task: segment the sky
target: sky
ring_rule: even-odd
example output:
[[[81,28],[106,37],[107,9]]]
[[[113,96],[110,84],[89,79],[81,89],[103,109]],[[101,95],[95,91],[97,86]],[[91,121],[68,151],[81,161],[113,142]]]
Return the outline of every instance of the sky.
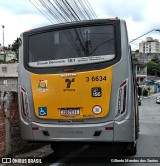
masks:
[[[127,25],[129,39],[130,41],[154,29],[160,29],[160,0],[88,0],[90,4],[94,10],[98,18],[112,18],[117,17],[126,21]],[[27,30],[48,25],[51,25],[51,22],[45,17],[31,4],[29,0],[0,0],[0,44],[3,45],[3,30],[4,30],[4,45],[8,47],[8,44],[12,44],[21,33]],[[160,40],[160,32],[152,31],[152,32],[137,40],[133,42],[131,46],[133,50],[138,49],[138,44],[147,37],[152,37]],[[2,27],[4,24],[4,29]]]

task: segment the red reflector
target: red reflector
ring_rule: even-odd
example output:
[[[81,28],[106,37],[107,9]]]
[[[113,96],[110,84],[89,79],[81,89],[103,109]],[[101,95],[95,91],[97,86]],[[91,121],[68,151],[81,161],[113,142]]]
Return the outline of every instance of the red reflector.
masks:
[[[113,130],[113,127],[106,127],[105,130]]]
[[[36,127],[32,127],[32,130],[38,130],[40,128]]]

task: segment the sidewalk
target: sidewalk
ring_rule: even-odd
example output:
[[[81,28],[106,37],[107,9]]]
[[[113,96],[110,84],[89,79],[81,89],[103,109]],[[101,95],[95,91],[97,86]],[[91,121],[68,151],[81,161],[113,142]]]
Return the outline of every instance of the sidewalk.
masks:
[[[35,157],[39,158],[43,158],[53,153],[53,151],[50,146],[51,145],[46,145],[42,147],[34,150],[29,151],[22,153],[21,153],[14,155],[14,157],[19,158],[24,158],[22,157],[27,158],[37,158]]]

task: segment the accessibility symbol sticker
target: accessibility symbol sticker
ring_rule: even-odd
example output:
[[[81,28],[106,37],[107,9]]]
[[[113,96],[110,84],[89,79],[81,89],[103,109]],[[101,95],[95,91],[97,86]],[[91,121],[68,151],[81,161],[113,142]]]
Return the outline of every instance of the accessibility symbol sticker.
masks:
[[[47,116],[47,107],[38,107],[38,110],[39,116]]]

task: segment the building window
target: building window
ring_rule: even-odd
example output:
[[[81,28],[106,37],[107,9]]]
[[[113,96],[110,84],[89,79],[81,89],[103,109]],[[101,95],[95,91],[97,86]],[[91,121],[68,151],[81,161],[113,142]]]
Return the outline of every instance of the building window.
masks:
[[[7,80],[4,80],[3,83],[5,85],[7,85]]]
[[[2,67],[2,72],[7,72],[7,67]]]

